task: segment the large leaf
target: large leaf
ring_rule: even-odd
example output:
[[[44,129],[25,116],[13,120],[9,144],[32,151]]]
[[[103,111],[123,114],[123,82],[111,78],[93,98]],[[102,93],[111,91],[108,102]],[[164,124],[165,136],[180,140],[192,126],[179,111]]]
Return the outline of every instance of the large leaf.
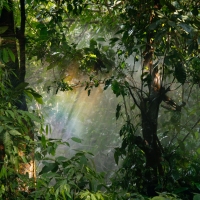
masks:
[[[54,162],[55,163],[45,163],[45,165],[40,172],[39,175],[50,172],[56,172],[58,169],[58,163]]]
[[[178,82],[181,82],[179,83],[184,84],[186,80],[186,71],[184,65],[181,63],[180,63],[176,65],[175,68],[174,75]]]
[[[23,90],[30,84],[26,82],[23,82],[19,84],[15,87],[15,90]]]
[[[2,59],[6,64],[9,60],[9,56],[8,52],[6,48],[3,48],[2,53]]]
[[[43,100],[41,95],[31,88],[26,88],[24,92],[26,92],[24,93],[32,99],[30,100],[35,99],[39,104],[43,104]]]
[[[76,137],[72,137],[71,140],[75,141],[73,142],[81,143],[83,141],[81,139]]]
[[[21,133],[14,129],[9,131],[10,135],[15,136],[21,136]]]
[[[6,31],[8,28],[8,26],[1,26],[0,29],[0,34],[1,34],[5,32],[6,32]]]
[[[191,33],[192,29],[193,31],[192,27],[185,23],[182,22],[178,25],[183,28],[183,30],[187,33]]]
[[[116,80],[115,79],[112,83],[111,87],[113,91],[114,95],[115,93],[118,98],[119,95],[123,95],[124,97],[125,94],[124,87]]]
[[[7,48],[8,53],[12,61],[15,62],[15,56],[11,49],[9,48]]]
[[[193,200],[200,200],[200,194],[195,194],[193,198]]]

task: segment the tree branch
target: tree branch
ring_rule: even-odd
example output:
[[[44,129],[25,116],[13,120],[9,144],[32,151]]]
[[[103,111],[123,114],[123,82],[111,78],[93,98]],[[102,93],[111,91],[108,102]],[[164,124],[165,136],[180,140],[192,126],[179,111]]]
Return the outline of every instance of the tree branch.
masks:
[[[134,102],[139,109],[141,109],[133,94],[130,88],[131,87],[126,86],[128,89],[130,94],[133,99]]]
[[[200,117],[192,127],[191,130],[193,130],[200,121]],[[185,141],[190,134],[192,132],[188,132],[186,136],[183,138],[182,143]],[[175,152],[180,146],[179,144],[175,149]]]

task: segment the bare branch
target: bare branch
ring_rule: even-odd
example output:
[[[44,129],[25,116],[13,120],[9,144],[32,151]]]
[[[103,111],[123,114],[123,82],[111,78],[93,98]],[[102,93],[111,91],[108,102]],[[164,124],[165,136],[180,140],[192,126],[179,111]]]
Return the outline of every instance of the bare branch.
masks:
[[[191,130],[193,130],[200,121],[200,117],[192,127]],[[182,143],[185,141],[190,134],[192,132],[188,132],[186,136],[183,138]],[[180,146],[179,144],[175,149],[175,152]]]
[[[136,100],[130,88],[131,87],[126,86],[128,89],[130,93],[131,97],[132,97],[134,102],[139,109],[141,109],[140,106]]]

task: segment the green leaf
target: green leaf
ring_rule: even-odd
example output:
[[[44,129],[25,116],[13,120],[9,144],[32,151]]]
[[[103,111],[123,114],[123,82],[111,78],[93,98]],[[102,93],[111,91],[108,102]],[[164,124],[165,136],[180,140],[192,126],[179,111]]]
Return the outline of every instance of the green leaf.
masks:
[[[150,200],[168,200],[164,197],[158,196],[154,197]]]
[[[122,37],[122,40],[125,41],[126,41],[129,36],[129,32],[127,31],[125,31]]]
[[[35,98],[37,97],[33,98],[40,104],[43,104],[44,103],[42,97],[40,98]]]
[[[186,80],[186,73],[184,65],[181,63],[180,63],[175,66],[175,70],[174,75],[178,82],[181,82],[179,83],[184,84]]]
[[[55,178],[57,174],[53,172],[47,172],[49,173],[42,174],[42,177],[46,179],[48,179]]]
[[[98,38],[95,40],[105,42],[105,39],[103,38]]]
[[[15,62],[15,56],[11,49],[7,48],[8,53],[12,61]]]
[[[58,156],[60,157],[56,157],[56,161],[59,163],[67,161],[67,158],[63,156]]]
[[[178,25],[183,28],[183,30],[187,33],[191,33],[192,29],[192,27],[185,23],[182,22]]]
[[[19,84],[15,87],[15,90],[23,90],[30,84],[26,82],[23,82]]]
[[[75,141],[73,142],[81,143],[83,141],[81,139],[76,137],[72,137],[71,140]]]
[[[4,127],[2,126],[0,126],[0,134],[4,129]]]
[[[169,26],[177,28],[175,27],[177,27],[175,22],[169,20],[168,22],[167,22]]]
[[[181,187],[179,188],[173,191],[175,192],[173,193],[177,194],[185,191],[189,189],[186,187]]]
[[[118,40],[119,42],[119,38],[111,38],[110,40],[110,44],[115,44]]]
[[[6,48],[3,48],[2,53],[2,58],[5,63],[7,63],[9,61],[9,57],[8,52]]]
[[[10,116],[14,119],[15,119],[15,113],[11,110],[6,110],[5,112],[9,113]]]
[[[115,35],[123,33],[125,30],[123,29],[120,30],[115,33]]]
[[[32,95],[34,96],[32,97],[38,98],[42,98],[42,96],[34,90],[31,88],[26,88],[26,92],[27,91]]]
[[[199,10],[197,6],[193,6],[192,13],[194,16],[197,16],[199,12],[197,11]]]
[[[118,104],[116,110],[116,121],[118,119],[120,115],[121,106],[122,105]]]
[[[46,130],[46,134],[48,134],[49,130],[48,132],[49,125],[46,125],[46,129],[44,130]]]
[[[41,95],[31,88],[26,88],[24,92],[25,92],[26,95],[30,97],[30,100],[32,100],[32,96],[39,104],[43,104],[43,100]]]
[[[200,200],[200,194],[195,194],[193,198],[193,200]]]
[[[47,27],[43,26],[40,31],[40,35],[44,37],[46,37],[48,35],[47,32]]]
[[[149,30],[155,30],[157,27],[161,22],[161,20],[157,20],[156,22],[150,24],[149,26]]]
[[[28,163],[28,162],[25,156],[21,156],[21,160],[22,159],[24,163]]]
[[[199,191],[200,189],[200,183],[195,183],[195,185],[198,189]]]
[[[114,93],[115,95],[116,93],[117,98],[121,93],[121,88],[119,83],[117,83],[119,82],[115,80],[112,82],[112,86],[111,86]]]
[[[50,172],[56,172],[58,169],[58,164],[56,163],[45,163],[45,165],[40,172],[39,175]]]
[[[54,62],[52,62],[47,68],[47,70],[49,70],[55,67],[56,66]]]
[[[40,137],[39,138],[43,146],[43,147],[47,147],[46,146],[47,141],[45,136],[43,135]]]
[[[90,96],[91,90],[88,90],[88,96]]]
[[[115,148],[114,157],[116,163],[118,166],[119,158],[121,155],[119,148]]]
[[[82,166],[87,164],[88,161],[85,155],[84,155],[80,157],[80,163]]]
[[[94,47],[98,44],[97,43],[94,39],[91,39],[90,42],[90,48],[96,48]]]
[[[73,6],[69,3],[68,5],[67,3],[67,8],[70,13],[73,9]]]
[[[14,129],[9,131],[10,135],[15,136],[21,136],[21,133]]]
[[[1,26],[0,29],[0,34],[1,34],[5,32],[6,32],[6,31],[8,28],[8,26]]]
[[[30,5],[32,1],[33,0],[26,0],[26,3]]]
[[[40,124],[41,120],[39,117],[35,116],[35,114],[27,112],[26,111],[26,115],[32,120],[36,122],[39,122]]]
[[[9,132],[7,131],[6,131],[3,136],[3,141],[5,148],[5,152],[8,154],[12,153],[11,152],[11,148],[13,145],[13,143]]]
[[[91,200],[97,200],[94,194],[91,193]]]
[[[200,153],[200,148],[199,148],[196,150],[199,155]]]
[[[198,45],[200,45],[200,37],[198,37],[197,40]]]

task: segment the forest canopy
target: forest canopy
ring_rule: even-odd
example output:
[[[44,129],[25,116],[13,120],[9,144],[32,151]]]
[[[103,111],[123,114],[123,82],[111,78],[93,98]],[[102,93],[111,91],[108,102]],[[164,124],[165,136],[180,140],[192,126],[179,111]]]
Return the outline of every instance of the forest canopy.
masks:
[[[196,0],[124,0],[66,0],[1,0],[0,5],[0,184],[0,199],[29,199],[104,200],[155,199],[200,199],[200,117],[200,95],[199,91],[200,83],[200,3]],[[72,147],[74,142],[80,145],[75,151]],[[77,137],[84,129],[84,139]],[[65,154],[60,154],[60,146],[66,150]],[[85,105],[86,97],[92,102]],[[65,138],[60,137],[60,133],[65,134]],[[67,98],[66,104],[62,98]],[[101,155],[98,160],[96,155]],[[80,133],[75,134],[75,130]]]

